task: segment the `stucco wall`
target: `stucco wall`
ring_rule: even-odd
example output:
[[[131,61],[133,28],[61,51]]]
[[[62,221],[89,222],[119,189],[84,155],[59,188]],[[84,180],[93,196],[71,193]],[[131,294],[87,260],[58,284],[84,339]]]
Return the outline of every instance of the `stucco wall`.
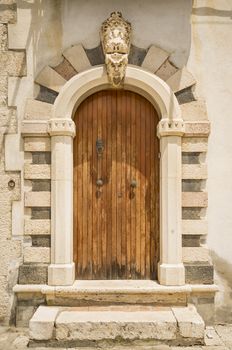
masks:
[[[192,18],[192,37],[191,50],[188,65],[189,69],[196,76],[198,83],[198,93],[206,99],[209,119],[211,123],[211,134],[209,139],[208,158],[208,188],[209,198],[208,215],[209,229],[207,242],[211,250],[215,265],[217,278],[216,282],[219,284],[220,292],[217,296],[217,305],[219,309],[217,316],[219,321],[225,321],[226,315],[228,321],[232,321],[231,310],[232,304],[231,300],[232,274],[232,208],[231,204],[232,192],[232,139],[231,135],[232,125],[231,110],[232,112],[232,71],[231,67],[232,45],[232,4],[230,0],[195,0],[193,5]],[[225,289],[225,293],[221,292]]]

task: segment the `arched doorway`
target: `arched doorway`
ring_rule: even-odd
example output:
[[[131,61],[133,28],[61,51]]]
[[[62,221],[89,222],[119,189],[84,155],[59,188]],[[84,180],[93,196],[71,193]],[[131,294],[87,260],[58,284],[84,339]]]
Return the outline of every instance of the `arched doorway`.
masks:
[[[103,90],[90,96],[81,103],[74,116],[77,132],[74,142],[74,259],[76,266],[76,279],[157,279],[157,266],[159,258],[159,141],[156,135],[157,125],[159,121],[157,113],[152,104],[143,97],[133,92],[124,90]]]

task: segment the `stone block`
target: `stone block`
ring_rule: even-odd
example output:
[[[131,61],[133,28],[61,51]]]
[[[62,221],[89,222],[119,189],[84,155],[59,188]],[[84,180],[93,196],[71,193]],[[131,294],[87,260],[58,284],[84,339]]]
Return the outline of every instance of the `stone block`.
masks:
[[[183,192],[182,195],[182,207],[207,207],[208,205],[208,194],[205,192]]]
[[[56,320],[56,340],[90,340],[94,341],[103,340],[114,340],[120,337],[122,340],[143,340],[147,339],[168,340],[176,339],[177,323],[170,309],[164,307],[163,310],[155,311],[134,311],[129,312],[113,311],[103,311],[99,312],[95,311],[64,311],[60,313]]]
[[[34,235],[38,236],[39,235],[46,235],[50,234],[50,220],[37,220],[25,219],[24,228],[25,232],[24,230],[25,235]]]
[[[149,48],[149,49],[144,59],[141,67],[149,70],[153,73],[155,73],[167,59],[169,57],[170,53],[160,48],[153,45]]]
[[[55,101],[57,96],[58,96],[58,92],[52,90],[46,87],[42,86],[39,87],[39,92],[36,98],[36,100],[50,104],[54,104]]]
[[[52,307],[40,306],[37,310],[34,315],[30,321],[29,326],[30,334],[30,338],[34,340],[47,340],[52,339],[53,336],[55,320],[57,316],[59,310],[60,309],[56,307]]]
[[[197,220],[201,219],[202,215],[202,208],[197,208],[199,207],[193,208],[195,207],[191,208],[187,207],[186,208],[182,208],[182,219],[185,220],[194,220],[199,221]]]
[[[208,228],[208,224],[206,220],[182,220],[182,234],[189,235],[203,235],[207,234]]]
[[[45,207],[38,208],[34,207],[34,209],[32,206],[31,211],[31,219],[34,220],[50,220],[51,216],[51,208],[43,208]]]
[[[46,121],[42,121],[36,120],[38,121],[23,120],[22,123],[21,130],[22,136],[48,136],[47,127],[47,123]]]
[[[48,137],[44,137],[42,138],[38,137],[32,138],[34,137],[26,137],[24,140],[24,151],[29,152],[50,152],[51,150],[51,139]]]
[[[213,284],[214,282],[214,276],[213,267],[214,266],[209,263],[200,263],[202,264],[196,263],[185,263],[185,277],[186,283],[195,284]]]
[[[208,175],[207,170],[207,165],[205,164],[186,164],[182,165],[182,179],[207,179]]]
[[[49,192],[26,192],[24,198],[25,207],[50,207],[51,203],[51,193]]]
[[[210,258],[208,249],[203,247],[183,247],[182,250],[183,259],[184,263],[203,262],[208,262]]]
[[[51,152],[32,152],[32,163],[35,164],[51,164]]]
[[[39,180],[35,179],[37,180],[31,180],[32,191],[38,192],[41,191],[47,191],[45,192],[51,191],[51,181],[49,180]]]
[[[177,68],[167,59],[156,72],[155,74],[160,78],[165,81],[167,80],[178,71],[178,68]]]
[[[200,164],[200,153],[198,152],[182,152],[182,164]]]
[[[44,247],[24,247],[24,263],[50,263],[50,248]]]
[[[63,60],[58,66],[52,68],[57,72],[57,73],[61,75],[64,79],[68,81],[70,79],[77,74],[77,72],[69,62],[68,60],[64,59]]]
[[[183,235],[182,233],[182,247],[200,247],[201,241],[200,243],[201,237],[200,235]]]
[[[29,180],[40,179],[47,179],[47,180],[51,179],[51,166],[48,164],[25,164],[24,167],[24,178]]]
[[[3,0],[2,0],[0,4],[0,23],[15,23],[17,19],[17,6],[16,1],[12,1],[10,2]]]
[[[29,120],[48,120],[51,118],[52,110],[52,106],[50,103],[42,102],[37,100],[31,99],[27,99],[25,108],[24,119]]]
[[[199,122],[201,123],[195,122],[186,122],[185,125],[185,137],[205,137],[209,135],[210,131],[210,123],[208,122]]]
[[[48,236],[46,235],[43,236],[41,235],[37,236],[33,236],[31,237],[32,239],[32,246],[35,247],[50,247],[51,245],[51,238],[49,234]]]
[[[178,92],[189,87],[190,87],[196,83],[196,81],[192,74],[188,71],[186,67],[183,68],[179,70],[166,81],[169,86],[172,90],[174,92]]]
[[[77,72],[80,72],[87,69],[91,67],[91,64],[82,45],[81,44],[70,47],[63,52],[63,56],[65,57],[67,61],[71,62],[70,63],[74,68]]]
[[[16,327],[27,327],[29,326],[29,322],[33,315],[36,310],[36,307],[34,306],[24,306],[18,305],[16,308]]]
[[[146,55],[147,51],[147,50],[134,46],[136,45],[131,45],[130,50],[130,52],[128,58],[128,63],[131,64],[139,66],[141,66],[144,59]]]
[[[182,152],[207,152],[208,146],[208,139],[206,138],[187,138],[183,137],[182,140]]]
[[[202,191],[204,183],[205,182],[201,180],[197,180],[193,179],[191,180],[188,179],[184,179],[186,180],[182,180],[182,192],[198,192]]]
[[[204,339],[204,336],[205,324],[202,318],[201,317],[197,312],[195,307],[194,306],[190,304],[187,308],[180,307],[176,307],[172,308],[174,314],[177,320],[179,329],[180,336],[184,338],[193,338]]]
[[[19,274],[18,283],[21,284],[45,284],[47,283],[48,269],[47,265],[41,264],[31,265],[33,264],[24,264],[19,266]]]
[[[2,52],[0,56],[0,75],[21,76],[25,76],[26,74],[26,56],[24,51],[5,51],[7,52]]]
[[[0,51],[5,51],[9,48],[6,47],[8,46],[7,43],[7,25],[5,24],[0,24]]]
[[[196,100],[198,101],[194,101],[187,103],[181,104],[182,118],[186,121],[203,121],[208,119],[207,112],[206,104],[204,100]]]
[[[5,170],[8,171],[21,171],[23,167],[23,153],[21,149],[21,145],[22,141],[20,135],[21,134],[8,134],[10,135],[5,135]]]
[[[47,66],[42,69],[42,70],[38,75],[35,81],[37,83],[59,93],[60,90],[66,82],[66,80],[53,69],[51,67]]]
[[[103,51],[102,46],[101,44],[96,47],[91,49],[85,49],[85,52],[87,56],[89,61],[92,66],[97,65],[104,64],[105,60]]]
[[[7,102],[8,88],[8,81],[7,76],[2,76],[0,80],[0,107],[7,107],[8,104],[9,106],[8,100]]]

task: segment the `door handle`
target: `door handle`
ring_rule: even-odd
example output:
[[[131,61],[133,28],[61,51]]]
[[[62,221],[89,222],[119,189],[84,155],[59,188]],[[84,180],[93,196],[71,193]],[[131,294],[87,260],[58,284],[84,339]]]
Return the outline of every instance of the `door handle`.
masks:
[[[104,184],[103,180],[101,179],[97,179],[96,184],[98,187],[102,187]]]
[[[137,183],[136,180],[132,180],[130,185],[132,189],[135,189],[137,187]]]

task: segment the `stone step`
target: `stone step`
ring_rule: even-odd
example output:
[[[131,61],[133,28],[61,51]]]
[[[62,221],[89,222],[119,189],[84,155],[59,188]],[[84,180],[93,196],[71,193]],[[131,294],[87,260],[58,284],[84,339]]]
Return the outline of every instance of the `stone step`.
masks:
[[[179,344],[195,345],[204,343],[204,334],[205,324],[193,305],[189,305],[186,307],[171,307],[139,306],[123,305],[125,306],[97,307],[86,307],[72,308],[41,306],[36,311],[29,324],[31,341],[30,344],[32,346],[36,343],[42,345],[58,346],[70,347],[100,345],[104,343],[109,345],[118,342],[121,344],[152,344],[150,345],[162,344],[181,345]]]
[[[53,288],[54,287],[46,287],[46,292],[45,290],[47,304],[53,306],[80,306],[103,305],[132,304],[146,304],[160,306],[168,306],[172,305],[183,306],[187,306],[187,299],[190,292],[189,286],[161,286],[157,281],[145,280],[99,280],[85,281],[79,280],[74,282],[73,286],[61,286]]]

